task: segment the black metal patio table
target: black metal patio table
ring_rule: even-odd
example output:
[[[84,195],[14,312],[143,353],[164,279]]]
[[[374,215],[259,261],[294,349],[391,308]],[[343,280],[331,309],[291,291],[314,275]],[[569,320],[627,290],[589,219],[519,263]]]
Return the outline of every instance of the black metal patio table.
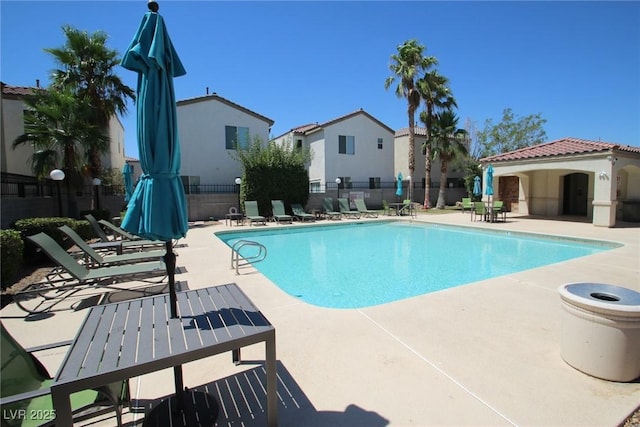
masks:
[[[56,426],[67,427],[72,425],[72,416],[69,396],[74,392],[127,379],[190,362],[227,351],[232,351],[234,362],[239,360],[241,347],[265,341],[266,362],[267,420],[269,426],[277,426],[276,353],[275,329],[235,283],[177,293],[179,316],[171,319],[169,307],[169,296],[165,294],[92,307],[89,311],[65,357],[51,387],[53,403],[56,411]]]

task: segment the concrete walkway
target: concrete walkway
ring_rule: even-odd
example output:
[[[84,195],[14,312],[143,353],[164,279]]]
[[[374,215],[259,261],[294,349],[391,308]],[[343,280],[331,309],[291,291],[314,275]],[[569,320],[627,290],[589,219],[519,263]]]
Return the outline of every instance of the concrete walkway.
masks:
[[[572,368],[560,357],[561,306],[557,288],[565,283],[586,281],[615,284],[640,291],[640,223],[610,229],[595,227],[589,223],[508,215],[507,223],[471,223],[469,213],[454,212],[440,215],[419,214],[417,221],[422,221],[605,240],[623,243],[622,247],[589,256],[374,307],[348,310],[314,307],[288,295],[255,270],[246,268],[238,277],[230,267],[230,250],[212,233],[229,228],[222,223],[193,227],[177,249],[180,281],[191,289],[233,282],[238,284],[276,327],[279,380],[279,421],[281,426],[618,426],[640,403],[640,382],[616,383],[593,378]],[[185,386],[206,388],[222,402],[218,425],[264,425],[264,393],[259,380],[263,379],[264,346],[253,346],[243,350],[243,364],[234,366],[229,353],[184,365]],[[73,338],[87,311],[79,308],[105,290],[91,290],[64,301],[52,317],[29,318],[12,303],[0,312],[4,325],[25,347]],[[126,411],[127,426],[141,425],[143,410],[174,391],[171,369],[131,380],[136,408]],[[64,354],[64,349],[40,355],[43,361],[54,374]],[[115,426],[114,417],[107,417],[92,426]],[[124,295],[112,294],[112,300]]]

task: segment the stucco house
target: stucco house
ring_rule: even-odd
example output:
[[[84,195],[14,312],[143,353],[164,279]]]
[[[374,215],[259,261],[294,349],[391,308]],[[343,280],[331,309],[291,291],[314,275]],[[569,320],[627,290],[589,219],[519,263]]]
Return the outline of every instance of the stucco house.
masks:
[[[2,173],[20,175],[28,177],[33,177],[30,160],[34,150],[28,145],[22,145],[13,150],[12,145],[18,136],[24,133],[24,112],[26,108],[24,101],[26,95],[32,94],[34,90],[41,89],[38,84],[34,87],[11,86],[1,82],[1,93],[0,112],[2,133],[1,138],[1,169]],[[118,117],[114,115],[109,122],[109,134],[111,142],[108,151],[101,155],[102,167],[120,169],[124,166],[125,160],[124,128]]]
[[[327,184],[335,186],[336,178],[340,179],[340,187],[346,189],[371,189],[380,188],[381,182],[393,182],[393,130],[389,127],[362,109],[358,110],[322,123],[314,123],[296,127],[273,139],[280,144],[288,143],[293,147],[310,147],[313,157],[308,167],[311,192],[325,192]]]
[[[493,170],[494,197],[504,201],[510,211],[525,214],[549,216],[580,216],[590,219],[595,226],[613,227],[618,220],[640,222],[640,147],[567,137],[557,140],[481,159],[485,183],[487,166],[491,163]]]
[[[427,130],[423,127],[414,127],[414,147],[415,169],[411,180],[413,184],[413,200],[419,202],[423,202],[426,184],[425,151],[423,148],[426,141]],[[395,133],[394,138],[394,165],[395,177],[400,171],[406,181],[410,175],[408,164],[409,140],[409,128],[402,128]],[[463,172],[455,169],[454,165],[449,165],[447,173],[447,197],[446,204],[452,205],[462,197],[466,197],[466,193],[464,185]],[[441,162],[437,159],[431,161],[431,178],[430,201],[432,206],[435,206],[438,196],[438,189],[440,185],[441,169]],[[465,149],[469,150],[468,144]]]
[[[275,121],[213,93],[208,95],[177,101],[177,110],[178,130],[181,149],[181,173],[185,184],[200,185],[226,183],[233,184],[235,178],[241,176],[242,170],[241,163],[233,158],[232,153],[236,150],[235,142],[245,147],[256,135],[263,141],[268,141],[270,130]]]

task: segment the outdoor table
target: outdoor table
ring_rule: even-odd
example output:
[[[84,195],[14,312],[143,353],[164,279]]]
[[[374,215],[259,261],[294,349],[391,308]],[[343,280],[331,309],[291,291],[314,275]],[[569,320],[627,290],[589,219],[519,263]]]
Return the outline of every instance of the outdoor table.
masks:
[[[277,426],[276,354],[275,329],[235,283],[177,293],[179,317],[170,319],[169,295],[165,294],[91,307],[65,357],[51,387],[52,400],[56,413],[56,427],[68,427],[72,425],[72,414],[69,396],[74,392],[108,384],[183,364],[227,351],[232,351],[234,361],[239,361],[241,347],[265,341],[266,362],[267,418],[269,426]]]
[[[400,210],[404,205],[404,203],[389,203],[389,207],[391,208],[395,208],[396,213],[396,217],[400,215]]]
[[[238,226],[242,224],[243,222],[243,214],[241,213],[227,213],[229,214],[225,214],[225,225],[227,225],[227,221],[229,221],[229,225],[232,225],[234,220],[236,221],[236,225]]]

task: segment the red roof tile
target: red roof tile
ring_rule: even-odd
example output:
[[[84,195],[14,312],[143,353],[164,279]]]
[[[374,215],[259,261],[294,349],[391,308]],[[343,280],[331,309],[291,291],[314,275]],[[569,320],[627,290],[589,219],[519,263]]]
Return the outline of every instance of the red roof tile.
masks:
[[[509,161],[548,157],[590,153],[605,152],[616,150],[636,153],[640,154],[640,147],[636,147],[606,142],[584,140],[575,138],[568,137],[540,144],[505,153],[487,157],[480,159],[481,162],[492,162]]]
[[[11,86],[4,83],[1,84],[2,90],[2,94],[5,95],[24,96],[33,94],[34,88],[30,87]]]

